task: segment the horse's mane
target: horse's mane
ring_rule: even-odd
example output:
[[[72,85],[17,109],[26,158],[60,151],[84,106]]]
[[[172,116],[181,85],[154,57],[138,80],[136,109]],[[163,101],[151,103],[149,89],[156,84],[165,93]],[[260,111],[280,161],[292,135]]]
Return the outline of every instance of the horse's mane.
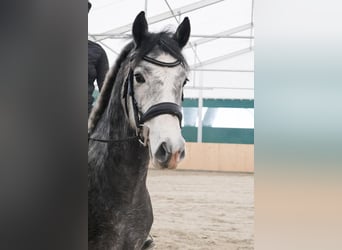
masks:
[[[149,53],[157,46],[161,51],[169,54],[179,61],[186,67],[187,67],[186,61],[181,52],[181,49],[176,41],[172,37],[173,33],[168,31],[164,31],[157,33],[147,33],[142,42],[137,49],[133,40],[125,46],[118,57],[114,65],[107,73],[105,80],[95,107],[93,109],[88,120],[88,135],[93,132],[93,131],[106,108],[109,102],[115,81],[123,63],[127,58],[130,54],[134,57],[134,61],[132,63],[132,67],[135,67],[137,63],[141,61],[143,57]],[[134,53],[132,54],[133,49]]]
[[[127,57],[134,47],[134,43],[132,42],[128,44],[127,44],[121,52],[118,57],[113,67],[107,72],[105,80],[103,85],[98,99],[95,106],[90,114],[89,118],[88,119],[88,135],[92,132],[101,116],[106,108],[110,98],[111,94],[115,81],[115,80],[123,62]]]

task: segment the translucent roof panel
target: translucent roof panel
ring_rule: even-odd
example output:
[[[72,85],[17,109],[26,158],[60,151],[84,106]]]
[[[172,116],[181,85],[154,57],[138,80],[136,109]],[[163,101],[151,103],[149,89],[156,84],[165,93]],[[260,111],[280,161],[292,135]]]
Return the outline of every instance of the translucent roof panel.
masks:
[[[183,51],[191,69],[189,76],[190,81],[187,85],[185,91],[185,97],[196,98],[200,95],[207,98],[248,99],[254,99],[254,55],[253,0],[162,0],[147,0],[143,1],[125,0],[91,0],[93,6],[88,15],[88,25],[89,39],[100,43],[106,51],[111,65],[115,60],[117,55],[130,39],[132,22],[140,11],[144,10],[149,24],[149,30],[155,32],[166,29],[174,31],[186,15],[191,21],[191,34],[190,41]]]

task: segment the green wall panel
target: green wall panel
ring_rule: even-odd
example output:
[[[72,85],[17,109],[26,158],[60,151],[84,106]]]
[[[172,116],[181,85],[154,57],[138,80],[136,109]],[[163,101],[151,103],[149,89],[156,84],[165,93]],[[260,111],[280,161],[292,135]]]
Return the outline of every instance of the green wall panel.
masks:
[[[202,136],[202,142],[219,143],[224,143],[245,144],[254,144],[254,129],[229,128],[221,128],[203,127]],[[187,142],[197,142],[197,127],[182,127],[182,133],[184,137]]]
[[[249,144],[254,144],[254,129],[228,128],[217,128],[209,127],[205,126],[206,122],[210,117],[210,111],[204,119],[203,124],[202,142],[219,143]],[[214,108],[220,107],[239,108],[254,108],[254,100],[246,100],[224,99],[203,99],[203,107]],[[197,142],[197,127],[194,127],[193,125],[182,127],[182,133],[184,137],[187,142]],[[190,99],[186,98],[183,102],[182,107],[189,107],[198,108],[198,99]],[[191,123],[196,123],[197,112],[193,113],[194,112],[188,112],[187,117],[184,117],[184,119],[188,119],[192,118],[193,122]],[[96,99],[98,95],[98,91],[94,91],[93,95]],[[187,122],[186,124],[192,124]],[[195,115],[195,117],[191,116]]]
[[[254,100],[238,99],[203,99],[203,107],[210,107],[208,108],[221,107],[240,108],[254,108]],[[198,99],[194,99],[186,98],[183,102],[182,106],[185,107],[198,107]]]
[[[183,127],[182,130],[182,134],[185,140],[185,141],[190,142],[197,142],[197,127]]]

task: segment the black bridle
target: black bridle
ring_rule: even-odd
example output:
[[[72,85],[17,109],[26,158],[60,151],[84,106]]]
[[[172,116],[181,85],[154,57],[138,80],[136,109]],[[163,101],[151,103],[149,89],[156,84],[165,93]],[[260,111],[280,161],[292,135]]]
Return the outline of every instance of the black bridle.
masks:
[[[134,69],[130,68],[129,72],[124,84],[123,97],[126,114],[128,118],[130,117],[128,105],[129,101],[129,97],[131,97],[131,103],[133,108],[135,124],[136,128],[136,135],[134,136],[119,140],[107,139],[101,139],[88,137],[88,140],[103,142],[123,142],[138,139],[145,147],[147,144],[147,136],[148,131],[143,131],[144,123],[159,115],[166,114],[174,115],[178,118],[180,126],[181,126],[182,117],[181,106],[175,103],[169,102],[164,102],[156,104],[152,106],[144,113],[140,111],[136,100],[134,94],[134,75],[133,70]],[[179,59],[174,62],[163,62],[147,56],[143,56],[143,60],[161,67],[175,67],[183,64]],[[182,101],[183,99],[183,92],[182,94]]]

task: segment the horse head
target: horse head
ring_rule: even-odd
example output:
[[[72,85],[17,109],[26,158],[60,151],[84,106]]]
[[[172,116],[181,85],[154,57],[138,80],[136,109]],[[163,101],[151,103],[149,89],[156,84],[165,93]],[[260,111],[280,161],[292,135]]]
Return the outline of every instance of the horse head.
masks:
[[[136,128],[145,144],[149,146],[151,159],[154,166],[161,168],[176,168],[177,164],[185,157],[185,141],[181,133],[181,122],[182,118],[181,109],[181,105],[183,94],[183,87],[187,79],[188,67],[181,51],[188,41],[190,34],[190,23],[188,18],[185,18],[174,33],[167,32],[155,33],[148,32],[148,25],[143,11],[136,18],[133,24],[132,33],[135,46],[130,56],[129,71],[126,81],[122,89],[122,102],[123,106],[126,111],[126,115],[132,128]]]

